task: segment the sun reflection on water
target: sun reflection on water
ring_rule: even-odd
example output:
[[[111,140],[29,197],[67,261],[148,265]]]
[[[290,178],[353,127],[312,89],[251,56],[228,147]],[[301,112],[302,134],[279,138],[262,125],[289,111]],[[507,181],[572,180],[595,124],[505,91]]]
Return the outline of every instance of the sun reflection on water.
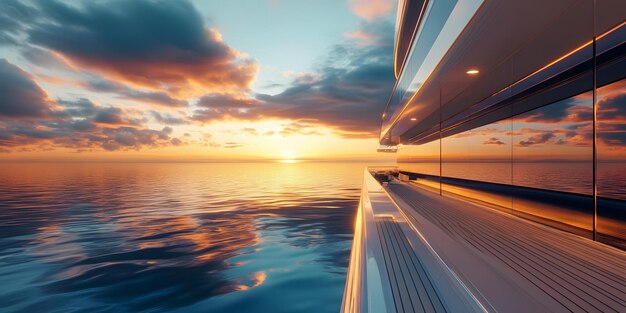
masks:
[[[0,204],[0,226],[7,231],[0,232],[0,257],[5,257],[0,269],[0,279],[8,284],[0,293],[1,299],[19,299],[9,304],[9,311],[44,305],[51,310],[74,308],[93,310],[104,305],[114,304],[118,311],[218,312],[229,311],[263,312],[274,311],[292,303],[304,303],[312,297],[320,300],[303,309],[313,312],[335,312],[340,307],[362,174],[363,164],[326,164],[294,163],[290,166],[267,164],[48,164],[0,165]],[[247,303],[258,303],[251,308]]]

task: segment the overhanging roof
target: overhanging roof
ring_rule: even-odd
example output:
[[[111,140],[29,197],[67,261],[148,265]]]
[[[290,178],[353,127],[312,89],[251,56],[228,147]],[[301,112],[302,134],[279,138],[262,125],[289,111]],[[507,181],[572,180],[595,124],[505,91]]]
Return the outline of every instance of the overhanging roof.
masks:
[[[591,59],[593,52],[591,44],[593,37],[603,34],[624,22],[626,15],[626,2],[619,0],[605,0],[596,2],[595,33],[594,29],[594,1],[553,0],[547,1],[530,0],[524,1],[504,1],[486,0],[422,86],[406,105],[399,107],[402,113],[381,128],[381,144],[407,143],[426,137],[439,128],[439,121],[449,121],[464,115],[468,118],[473,115],[472,110],[483,110],[487,108],[484,102],[494,96],[505,97],[524,87],[532,87],[544,80],[533,81],[528,79],[542,70],[543,79],[550,78],[560,72],[550,72],[557,63],[564,71]],[[475,76],[466,75],[466,71],[471,68],[479,69],[480,73]],[[513,83],[523,81],[526,77],[526,83],[513,88],[507,88]],[[578,71],[575,75],[584,75],[584,71]],[[468,122],[462,118],[456,124]],[[586,78],[581,76],[582,81],[587,82]]]

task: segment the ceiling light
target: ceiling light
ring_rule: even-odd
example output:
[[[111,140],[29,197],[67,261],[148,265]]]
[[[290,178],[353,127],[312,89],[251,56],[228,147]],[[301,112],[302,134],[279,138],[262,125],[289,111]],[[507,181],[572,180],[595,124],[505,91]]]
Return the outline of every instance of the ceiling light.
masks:
[[[409,120],[413,121],[416,121],[417,119],[414,117]]]
[[[473,75],[475,75],[479,73],[479,70],[475,69],[470,69],[466,71],[466,74]]]

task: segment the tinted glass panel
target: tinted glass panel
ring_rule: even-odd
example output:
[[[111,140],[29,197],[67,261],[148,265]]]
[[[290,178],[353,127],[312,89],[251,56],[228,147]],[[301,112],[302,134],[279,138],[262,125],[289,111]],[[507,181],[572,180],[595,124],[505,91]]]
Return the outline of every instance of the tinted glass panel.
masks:
[[[398,151],[397,161],[400,171],[410,172],[421,175],[415,177],[411,177],[419,182],[434,188],[439,188],[438,176],[440,175],[440,160],[439,156],[440,148],[440,140],[436,140],[420,145],[409,145],[401,146]]]
[[[513,154],[513,184],[517,187],[514,193],[513,206],[514,212],[525,217],[560,228],[587,236],[591,236],[593,213],[592,185],[593,181],[593,119],[592,92],[590,91],[516,116],[513,120],[512,146]]]
[[[597,94],[597,132],[597,147],[598,151],[597,176],[598,211],[597,231],[600,240],[626,249],[626,80],[622,80],[598,89]]]
[[[442,190],[494,204],[507,208],[511,208],[511,197],[510,188],[500,184],[511,185],[511,144],[510,140],[511,126],[510,118],[508,119],[444,138],[442,142],[442,175],[446,178],[442,179]]]

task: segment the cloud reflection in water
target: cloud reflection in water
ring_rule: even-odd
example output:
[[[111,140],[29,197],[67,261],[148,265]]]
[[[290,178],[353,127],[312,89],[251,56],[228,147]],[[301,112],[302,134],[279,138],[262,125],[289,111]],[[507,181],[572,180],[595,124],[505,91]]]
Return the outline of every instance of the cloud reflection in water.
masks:
[[[31,312],[75,310],[94,312],[184,311],[233,312],[315,312],[336,311],[340,305],[363,166],[359,164],[16,164],[2,164],[0,195],[0,278],[9,284],[0,293],[0,310]]]

